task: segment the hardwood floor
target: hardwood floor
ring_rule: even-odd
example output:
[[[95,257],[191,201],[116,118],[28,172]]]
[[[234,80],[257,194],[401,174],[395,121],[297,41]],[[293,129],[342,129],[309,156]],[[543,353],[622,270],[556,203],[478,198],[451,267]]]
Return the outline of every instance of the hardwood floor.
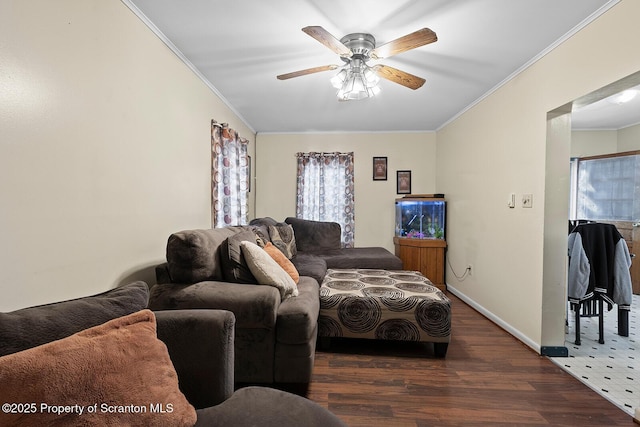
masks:
[[[330,410],[351,427],[503,426],[637,426],[630,416],[555,365],[545,357],[540,356],[509,334],[454,296],[448,293],[452,303],[452,339],[445,359],[436,359],[430,344],[377,342],[365,340],[332,340],[330,349],[317,351],[313,377],[307,397]]]

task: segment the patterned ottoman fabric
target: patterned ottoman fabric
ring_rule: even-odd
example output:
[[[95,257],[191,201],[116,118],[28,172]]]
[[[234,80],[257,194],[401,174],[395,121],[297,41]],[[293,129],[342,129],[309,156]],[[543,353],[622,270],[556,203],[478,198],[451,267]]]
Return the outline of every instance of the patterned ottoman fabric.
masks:
[[[397,271],[366,269],[328,269],[320,290],[319,337],[341,337],[445,343],[450,342],[451,324],[450,300],[421,273],[412,271]]]

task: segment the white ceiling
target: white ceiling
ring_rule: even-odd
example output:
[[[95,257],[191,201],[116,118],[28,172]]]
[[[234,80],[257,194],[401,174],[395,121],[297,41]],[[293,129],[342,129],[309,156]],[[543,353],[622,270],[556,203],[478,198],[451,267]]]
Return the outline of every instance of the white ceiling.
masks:
[[[636,93],[631,100],[623,102],[619,97],[624,91],[587,105],[581,108],[574,109],[572,113],[572,129],[577,130],[618,130],[633,125],[640,124],[640,86],[636,86],[628,90]]]
[[[613,0],[336,0],[237,0],[233,2],[220,0],[122,0],[151,26],[156,28],[160,36],[186,60],[254,131],[262,132],[432,131],[441,127],[617,1]],[[380,45],[427,26],[437,33],[438,41],[374,63],[382,63],[427,79],[424,87],[414,91],[386,80],[381,81],[381,94],[375,98],[361,101],[339,102],[329,80],[335,72],[329,71],[282,81],[276,79],[276,75],[313,67],[342,63],[336,54],[303,32],[300,28],[312,25],[322,26],[337,38],[353,32],[370,32]]]

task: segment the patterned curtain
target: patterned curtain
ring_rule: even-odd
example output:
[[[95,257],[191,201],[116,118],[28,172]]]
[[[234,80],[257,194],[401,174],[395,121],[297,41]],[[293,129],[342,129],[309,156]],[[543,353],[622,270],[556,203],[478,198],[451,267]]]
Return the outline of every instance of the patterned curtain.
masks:
[[[229,128],[227,124],[220,124],[212,120],[211,128],[212,178],[212,225],[217,228],[233,225],[246,225],[248,221],[248,185],[249,179],[247,147],[249,142],[244,138],[240,138],[234,130]]]
[[[297,218],[320,221],[330,221],[340,223],[342,231],[342,241],[343,247],[353,247],[354,237],[354,158],[353,153],[297,153],[297,193],[296,214]]]

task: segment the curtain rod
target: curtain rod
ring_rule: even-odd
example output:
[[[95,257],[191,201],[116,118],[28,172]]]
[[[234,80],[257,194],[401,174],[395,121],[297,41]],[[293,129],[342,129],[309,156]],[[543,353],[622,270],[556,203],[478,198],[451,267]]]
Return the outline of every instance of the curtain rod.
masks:
[[[299,156],[306,157],[313,156],[320,155],[318,156],[335,155],[340,155],[338,156],[347,155],[353,155],[353,152],[309,152],[305,153],[301,152],[299,152],[294,155],[294,157],[301,157]]]

